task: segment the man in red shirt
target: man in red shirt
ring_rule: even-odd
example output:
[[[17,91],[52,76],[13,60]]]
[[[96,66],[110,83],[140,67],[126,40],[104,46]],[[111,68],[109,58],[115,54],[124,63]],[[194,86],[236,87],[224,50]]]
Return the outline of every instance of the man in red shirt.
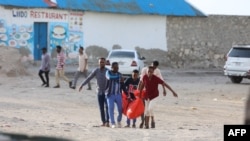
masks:
[[[150,116],[152,120],[154,120],[153,109],[155,102],[155,98],[159,96],[158,85],[160,84],[164,86],[170,90],[173,94],[174,97],[178,97],[177,93],[165,82],[161,79],[153,74],[154,70],[154,68],[153,66],[149,66],[148,69],[148,74],[143,76],[142,80],[142,84],[139,89],[141,93],[143,89],[145,86],[145,112],[144,110],[145,116],[145,128],[148,129],[149,127],[149,122]],[[163,96],[166,96],[166,91],[164,91],[163,94]]]

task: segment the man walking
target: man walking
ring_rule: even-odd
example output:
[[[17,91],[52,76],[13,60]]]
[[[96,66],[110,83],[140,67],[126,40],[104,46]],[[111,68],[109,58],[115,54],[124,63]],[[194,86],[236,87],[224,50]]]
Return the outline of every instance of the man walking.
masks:
[[[106,71],[107,85],[105,93],[106,94],[109,111],[109,114],[111,125],[112,123],[111,127],[114,128],[116,127],[121,128],[122,112],[122,90],[128,95],[123,81],[122,74],[119,72],[118,71],[119,69],[118,62],[113,62],[111,66],[111,70]],[[117,107],[118,112],[117,121],[117,127],[114,117],[115,102]]]
[[[153,73],[155,69],[153,66],[150,66],[149,65],[147,74],[143,76],[142,81],[140,88],[139,89],[141,93],[144,87],[145,87],[145,124],[145,128],[147,129],[149,128],[149,124],[150,116],[152,121],[151,124],[154,123],[154,114],[153,112],[155,107],[154,107],[156,103],[155,98],[157,98],[159,96],[158,85],[160,84],[165,87],[169,89],[173,94],[174,97],[178,97],[177,93],[165,82],[161,79],[155,75]],[[163,96],[166,96],[166,92],[163,92]],[[152,124],[150,128],[155,128],[155,125],[152,127]]]
[[[70,86],[71,86],[71,82],[69,80],[65,75],[64,73],[66,72],[64,72],[65,66],[65,55],[62,50],[62,48],[59,44],[57,47],[56,45],[57,57],[57,64],[55,72],[56,86],[53,87],[56,88],[60,88],[60,85],[59,78],[62,77],[64,81],[65,80],[69,85]]]
[[[42,56],[41,65],[39,70],[39,74],[38,74],[43,83],[42,86],[49,87],[49,80],[50,64],[50,57],[48,53],[47,52],[47,48],[45,47],[43,48],[42,49]],[[45,74],[45,78],[44,80],[43,73]]]
[[[84,48],[81,46],[80,45],[79,52],[79,66],[74,76],[74,78],[72,82],[72,85],[70,87],[73,89],[75,89],[77,84],[78,79],[81,74],[84,75],[85,78],[87,78],[88,68],[88,63],[87,65],[88,58],[87,54],[84,52]],[[89,81],[88,83],[88,89],[86,90],[91,90],[91,85]]]
[[[79,88],[79,93],[82,89],[84,85],[85,86],[91,79],[95,77],[96,78],[97,90],[97,96],[99,107],[101,117],[102,125],[100,126],[104,126],[109,127],[109,119],[108,108],[107,101],[105,95],[105,91],[107,80],[105,74],[106,76],[106,71],[109,70],[105,67],[106,59],[104,58],[99,58],[98,63],[99,61],[99,67],[95,68],[87,77],[81,84]]]
[[[164,81],[164,80],[161,73],[160,69],[158,68],[159,64],[159,62],[155,60],[156,61],[153,61],[151,65],[153,68],[154,69],[153,74],[158,77],[162,80]],[[140,81],[138,85],[138,89],[140,88],[142,84],[142,80],[143,76],[148,74],[148,67],[144,67],[141,71]],[[142,128],[143,128],[144,120],[144,112],[141,116],[141,123],[139,127]],[[153,115],[151,118],[151,128],[155,128],[155,123]],[[164,85],[162,85],[163,93],[166,93],[166,90]],[[145,101],[144,102],[145,104]]]

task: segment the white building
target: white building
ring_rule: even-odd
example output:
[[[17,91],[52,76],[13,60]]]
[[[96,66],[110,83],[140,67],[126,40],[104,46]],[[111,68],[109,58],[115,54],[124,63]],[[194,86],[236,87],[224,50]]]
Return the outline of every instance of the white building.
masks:
[[[167,40],[166,36],[167,32],[166,26],[167,20],[167,16],[205,16],[201,12],[197,10],[183,0],[167,1],[163,0],[159,1],[151,0],[148,1],[142,0],[113,1],[103,3],[103,1],[94,0],[39,0],[30,2],[29,0],[11,0],[13,1],[0,0],[0,46],[7,46],[19,48],[27,52],[28,59],[35,60],[40,60],[41,52],[41,48],[48,47],[50,52],[53,52],[56,45],[61,45],[65,50],[69,58],[75,58],[77,50],[80,45],[87,47],[92,45],[103,47],[109,50],[115,45],[119,45],[123,48],[132,49],[135,47],[139,47],[147,49],[154,48],[165,50],[167,50]]]

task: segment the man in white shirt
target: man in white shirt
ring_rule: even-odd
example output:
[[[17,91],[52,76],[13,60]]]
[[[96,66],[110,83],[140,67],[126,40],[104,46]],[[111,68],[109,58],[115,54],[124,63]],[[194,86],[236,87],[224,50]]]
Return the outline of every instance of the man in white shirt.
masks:
[[[84,52],[84,48],[81,46],[80,45],[79,52],[79,66],[74,76],[74,80],[72,82],[72,86],[71,84],[70,88],[75,89],[76,87],[77,81],[79,77],[81,74],[84,75],[85,78],[87,78],[88,72],[88,63],[87,65],[88,58],[87,54]],[[86,90],[91,90],[91,85],[89,81],[88,85],[88,89]]]
[[[163,79],[160,69],[158,68],[159,62],[157,61],[153,61],[151,65],[152,66],[154,67],[154,72],[152,73],[158,77],[163,80]],[[142,68],[140,78],[141,80],[146,73],[147,75],[148,69],[148,67],[143,67],[145,68]]]

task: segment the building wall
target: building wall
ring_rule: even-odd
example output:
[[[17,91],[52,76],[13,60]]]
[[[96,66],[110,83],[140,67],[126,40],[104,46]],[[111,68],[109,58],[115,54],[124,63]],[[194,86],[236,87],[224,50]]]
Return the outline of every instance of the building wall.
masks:
[[[84,44],[85,47],[94,46],[100,46],[105,48],[109,50],[115,45],[119,45],[123,48],[130,49],[134,49],[135,47],[139,47],[147,49],[158,48],[167,51],[166,44],[167,44],[166,37],[166,16],[148,15],[134,15],[118,14],[102,13],[86,12],[84,16],[84,39],[85,43]]]
[[[0,14],[0,32],[1,36],[5,36],[7,38],[0,39],[0,45],[19,48],[25,50],[23,56],[25,60],[34,60],[34,51],[37,46],[34,41],[35,36],[34,27],[34,23],[39,22],[44,22],[48,24],[48,33],[47,38],[48,42],[47,45],[52,57],[55,55],[55,49],[56,45],[61,45],[69,58],[76,58],[78,47],[81,45],[86,48],[94,46],[102,47],[109,51],[115,46],[119,46],[128,49],[135,49],[135,47],[150,49],[155,48],[167,51],[166,30],[166,16],[148,15],[138,15],[116,14],[106,13],[84,12],[86,13],[66,10],[35,8],[22,8],[6,7],[0,6],[1,13]],[[55,28],[61,28],[66,31],[63,35],[55,34]],[[26,38],[22,38],[25,33]]]
[[[224,62],[225,61],[224,57],[233,44],[249,44],[250,30],[250,18],[247,16],[228,16],[216,15],[212,15],[205,18],[197,17],[167,17],[167,34],[168,50],[166,60],[169,62],[166,62],[168,66],[175,68],[223,68]]]
[[[206,17],[168,17],[153,15],[134,15],[87,12],[80,12],[64,10],[44,9],[24,9],[5,7],[0,6],[0,46],[7,46],[25,49],[22,60],[33,60],[33,51],[35,47],[33,39],[34,37],[34,22],[48,22],[48,42],[49,52],[53,53],[53,48],[59,44],[63,46],[69,58],[77,58],[77,49],[81,44],[86,48],[92,48],[96,50],[89,50],[88,54],[99,54],[97,49],[92,46],[102,47],[106,50],[110,50],[113,46],[117,45],[123,48],[130,49],[136,48],[141,54],[146,57],[146,61],[159,60],[161,65],[165,65],[174,68],[222,68],[225,60],[224,57],[233,44],[245,44],[249,43],[250,29],[250,18],[246,16],[229,16],[213,15]],[[59,25],[66,29],[65,37],[59,38],[54,35],[54,28]],[[92,58],[100,57],[99,55]]]

